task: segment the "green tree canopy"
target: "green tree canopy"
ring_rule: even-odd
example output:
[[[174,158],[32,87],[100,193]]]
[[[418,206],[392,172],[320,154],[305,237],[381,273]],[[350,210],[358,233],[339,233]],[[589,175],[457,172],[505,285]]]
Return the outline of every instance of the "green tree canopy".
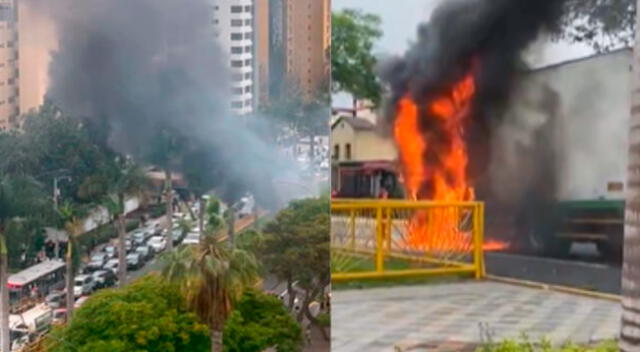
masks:
[[[107,352],[156,351],[188,351],[201,352],[209,350],[209,339],[207,326],[198,322],[197,317],[188,310],[177,288],[164,282],[157,276],[149,275],[119,290],[102,290],[91,297],[76,313],[70,324],[66,327],[55,329],[48,341],[48,352],[90,352],[103,351]]]
[[[244,293],[235,308],[225,326],[224,333],[224,344],[226,352],[260,352],[275,346],[277,352],[291,352],[300,351],[302,346],[301,328],[285,308],[280,299],[252,290]]]
[[[332,75],[332,91],[336,92],[341,91],[349,92],[356,99],[367,99],[378,105],[381,100],[381,87],[375,71],[377,60],[372,51],[375,41],[383,35],[380,28],[381,20],[377,15],[363,13],[357,10],[347,9],[341,11],[334,12],[332,16],[332,40],[331,53]]]

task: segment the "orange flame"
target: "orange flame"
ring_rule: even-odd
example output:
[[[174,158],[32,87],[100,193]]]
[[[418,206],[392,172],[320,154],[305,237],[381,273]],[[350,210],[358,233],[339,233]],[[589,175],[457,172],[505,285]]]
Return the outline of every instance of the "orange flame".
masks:
[[[450,91],[432,100],[427,106],[428,111],[422,112],[420,107],[408,96],[401,99],[398,103],[394,129],[394,136],[398,145],[404,183],[409,198],[413,200],[434,200],[446,202],[469,201],[475,199],[474,190],[469,184],[466,171],[468,163],[468,156],[464,138],[464,124],[469,115],[472,99],[475,93],[475,82],[473,74],[469,74],[456,83]],[[424,212],[417,212],[410,222],[407,243],[410,247],[428,250],[451,250],[468,251],[472,245],[467,231],[460,229],[472,223],[466,218],[469,213],[454,207],[443,207]],[[505,248],[505,244],[497,242],[485,243],[485,249],[494,250]]]

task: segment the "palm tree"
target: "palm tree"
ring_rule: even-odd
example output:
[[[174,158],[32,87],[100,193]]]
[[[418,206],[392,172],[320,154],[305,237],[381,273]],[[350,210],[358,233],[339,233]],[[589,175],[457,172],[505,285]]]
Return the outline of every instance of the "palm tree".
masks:
[[[119,286],[121,287],[125,284],[127,271],[126,260],[126,248],[125,244],[126,238],[126,213],[125,204],[127,196],[134,196],[143,199],[149,188],[149,182],[143,170],[138,166],[129,161],[124,161],[118,168],[113,178],[109,193],[103,204],[107,208],[113,219],[118,235],[118,274]]]
[[[620,351],[637,351],[640,347],[640,323],[638,311],[640,311],[640,279],[637,274],[640,269],[640,242],[638,238],[640,231],[640,187],[639,179],[640,162],[640,144],[637,138],[638,132],[637,128],[640,124],[640,106],[632,98],[630,109],[630,132],[629,162],[627,170],[627,184],[625,218],[624,251],[622,277],[622,292],[623,296],[622,305],[623,312],[621,326],[619,345]],[[636,38],[633,55],[631,86],[633,91],[633,97],[637,97],[640,84],[640,25],[636,24]],[[636,22],[640,22],[640,12],[639,10]],[[638,0],[636,8],[640,8],[640,0]]]
[[[10,311],[10,303],[7,283],[9,270],[8,265],[8,249],[4,231],[9,222],[19,219],[23,221],[30,221],[36,217],[40,217],[48,213],[52,208],[43,192],[41,185],[36,182],[32,179],[27,177],[17,177],[4,175],[0,177],[0,314],[0,327],[1,351],[10,351],[9,317]]]
[[[69,322],[73,314],[75,300],[74,293],[74,278],[80,262],[80,253],[78,249],[77,237],[84,232],[84,228],[80,213],[78,209],[73,207],[70,203],[65,203],[59,210],[67,235],[67,247],[65,256],[66,262],[66,273],[65,277],[66,297],[66,309],[67,319]]]
[[[199,246],[183,246],[176,250],[165,255],[165,267],[162,272],[165,279],[179,285],[189,306],[210,329],[211,345],[211,352],[222,352],[222,333],[224,325],[232,310],[234,301],[241,296],[245,288],[255,286],[258,278],[258,270],[255,258],[247,252],[229,246],[213,235],[204,235]]]

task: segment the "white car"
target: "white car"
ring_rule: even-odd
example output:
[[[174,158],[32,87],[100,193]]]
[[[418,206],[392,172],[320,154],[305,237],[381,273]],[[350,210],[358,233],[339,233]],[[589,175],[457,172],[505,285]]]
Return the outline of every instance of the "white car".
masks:
[[[189,245],[190,244],[199,244],[200,242],[200,236],[199,232],[189,232],[186,236],[182,243],[185,244]]]
[[[74,295],[76,298],[81,296],[90,294],[94,290],[95,282],[91,275],[79,275],[74,280]]]
[[[147,243],[147,245],[152,247],[156,252],[159,252],[165,249],[166,245],[166,241],[164,237],[160,236],[153,236],[155,237],[151,237]]]
[[[115,258],[117,259],[112,259],[107,262],[108,263],[104,265],[103,269],[107,270],[111,270],[115,275],[118,275],[118,273],[119,259]]]

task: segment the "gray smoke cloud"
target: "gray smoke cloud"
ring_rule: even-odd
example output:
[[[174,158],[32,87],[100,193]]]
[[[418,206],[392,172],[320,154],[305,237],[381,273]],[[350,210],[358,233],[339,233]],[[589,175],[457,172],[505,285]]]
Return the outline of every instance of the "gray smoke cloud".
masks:
[[[213,23],[213,9],[207,0],[55,0],[24,0],[34,9],[50,16],[56,28],[59,48],[53,53],[49,71],[50,79],[47,98],[68,114],[84,119],[104,134],[104,142],[117,151],[131,155],[144,162],[181,172],[201,187],[219,189],[226,200],[233,201],[246,191],[254,193],[262,204],[272,203],[276,199],[271,181],[278,172],[293,172],[291,164],[279,157],[272,145],[266,143],[247,127],[247,121],[230,115],[230,88],[225,56],[216,45]],[[164,142],[172,143],[178,150],[173,153],[163,153]]]

